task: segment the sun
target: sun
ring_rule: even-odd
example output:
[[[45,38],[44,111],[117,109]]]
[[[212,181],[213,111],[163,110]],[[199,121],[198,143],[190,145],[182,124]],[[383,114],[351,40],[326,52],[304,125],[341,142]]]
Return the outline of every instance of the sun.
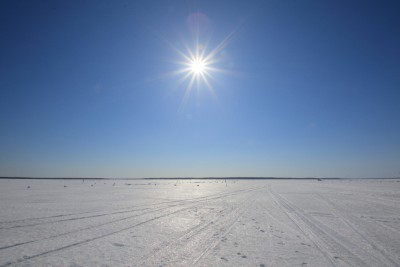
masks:
[[[184,87],[184,92],[180,109],[182,111],[194,89],[196,90],[198,95],[207,90],[214,98],[218,98],[213,84],[217,82],[221,75],[231,75],[235,73],[225,67],[227,56],[226,48],[232,39],[237,30],[236,30],[229,34],[213,47],[210,47],[211,39],[201,41],[198,33],[194,36],[195,38],[190,42],[180,41],[182,42],[174,42],[167,41],[171,48],[177,53],[180,58],[174,62],[178,65],[178,69],[169,73],[170,75],[179,77],[176,87]]]
[[[213,89],[209,81],[210,78],[212,78],[212,73],[218,71],[218,70],[214,65],[217,61],[214,54],[205,54],[204,50],[202,51],[197,45],[193,51],[187,47],[187,53],[182,52],[178,51],[184,60],[177,62],[183,67],[174,74],[184,74],[181,78],[181,82],[188,80],[187,88],[185,93],[187,96],[194,87],[198,90],[205,87],[211,92],[213,93]]]
[[[190,70],[193,74],[197,75],[201,75],[205,73],[206,71],[206,63],[204,59],[202,58],[195,58],[190,60]]]

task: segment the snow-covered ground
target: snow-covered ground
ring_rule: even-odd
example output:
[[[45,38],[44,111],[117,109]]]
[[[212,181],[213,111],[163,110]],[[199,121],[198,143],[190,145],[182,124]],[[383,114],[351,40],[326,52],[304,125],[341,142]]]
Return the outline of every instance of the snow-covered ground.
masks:
[[[400,182],[395,180],[301,180],[297,181],[289,180],[227,180],[191,180],[174,181],[170,180],[96,180],[0,180],[0,266],[320,266],[400,266]]]

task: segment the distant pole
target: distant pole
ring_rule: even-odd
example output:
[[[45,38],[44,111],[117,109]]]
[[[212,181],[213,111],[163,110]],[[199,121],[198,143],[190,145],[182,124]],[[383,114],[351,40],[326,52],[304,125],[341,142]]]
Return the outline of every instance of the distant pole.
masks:
[[[225,178],[226,188],[227,186],[227,182]]]

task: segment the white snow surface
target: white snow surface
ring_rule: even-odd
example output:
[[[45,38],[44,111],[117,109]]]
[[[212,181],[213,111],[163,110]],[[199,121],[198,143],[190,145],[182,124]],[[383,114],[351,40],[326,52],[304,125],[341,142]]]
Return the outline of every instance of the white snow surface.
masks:
[[[0,184],[0,266],[259,266],[400,266],[400,180],[395,180],[229,180],[177,180],[24,180],[1,179]]]

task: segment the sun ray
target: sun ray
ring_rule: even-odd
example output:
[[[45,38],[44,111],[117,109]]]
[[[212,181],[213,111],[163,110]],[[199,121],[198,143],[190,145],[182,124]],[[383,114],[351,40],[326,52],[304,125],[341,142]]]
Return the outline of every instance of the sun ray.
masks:
[[[187,86],[182,100],[180,105],[179,112],[180,113],[182,113],[184,109],[189,98],[191,92],[193,88],[193,84],[195,81],[195,76],[191,76],[190,79],[190,80]],[[189,75],[190,77],[190,74]]]
[[[223,52],[228,45],[230,44],[242,25],[240,25],[224,38],[214,47],[210,47],[211,38],[206,38],[206,40],[201,42],[200,37],[200,33],[198,29],[194,29],[193,36],[193,41],[192,46],[182,38],[179,47],[170,42],[167,42],[179,56],[181,59],[175,62],[182,67],[170,74],[180,76],[178,87],[180,87],[186,81],[186,86],[180,109],[182,109],[186,104],[192,91],[196,86],[196,91],[199,95],[203,87],[205,89],[215,97],[218,97],[213,87],[213,83],[218,81],[212,74],[229,74],[233,73],[231,70],[222,68],[220,63],[224,61],[224,56]]]
[[[207,78],[205,73],[201,73],[200,75],[201,75],[204,82],[207,88],[211,94],[215,95],[215,92],[212,87]]]
[[[207,60],[207,58],[212,59],[206,55],[206,47],[200,48],[200,44],[198,40],[195,41],[195,47],[194,51],[190,49],[188,45],[185,42],[184,47],[187,50],[187,54],[178,49],[174,49],[179,52],[177,53],[184,59],[178,63],[184,67],[174,72],[175,74],[179,75],[183,75],[182,80],[186,80],[190,77],[185,93],[184,98],[184,102],[185,102],[194,85],[197,87],[197,92],[199,92],[202,83],[208,88],[211,93],[213,91],[211,85],[207,79],[209,72],[213,70],[210,65],[216,63],[216,60]]]

